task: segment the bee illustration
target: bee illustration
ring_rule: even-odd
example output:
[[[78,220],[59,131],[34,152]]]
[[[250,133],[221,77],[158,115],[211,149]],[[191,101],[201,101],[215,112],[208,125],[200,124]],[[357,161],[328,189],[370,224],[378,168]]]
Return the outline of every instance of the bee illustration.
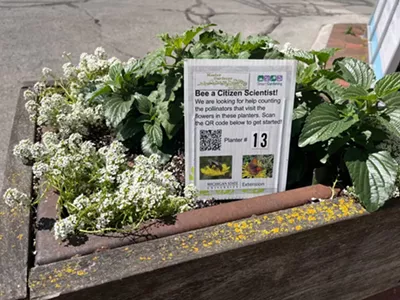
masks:
[[[256,157],[255,156],[247,166],[246,168],[249,173],[254,176],[261,172],[263,169],[262,167],[258,165],[258,161]]]
[[[217,169],[221,171],[223,170],[223,168],[221,164],[222,163],[220,163],[217,161],[210,159],[208,161],[208,166],[212,169],[216,170]]]

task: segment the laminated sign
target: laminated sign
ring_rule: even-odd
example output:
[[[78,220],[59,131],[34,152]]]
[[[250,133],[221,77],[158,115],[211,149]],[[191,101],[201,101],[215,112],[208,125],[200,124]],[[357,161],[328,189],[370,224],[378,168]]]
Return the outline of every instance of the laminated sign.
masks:
[[[289,149],[296,76],[296,62],[291,60],[233,60],[229,59],[217,60],[185,60],[185,141],[186,183],[194,183],[200,192],[201,198],[230,199],[248,198],[260,194],[266,194],[284,191],[286,184]]]

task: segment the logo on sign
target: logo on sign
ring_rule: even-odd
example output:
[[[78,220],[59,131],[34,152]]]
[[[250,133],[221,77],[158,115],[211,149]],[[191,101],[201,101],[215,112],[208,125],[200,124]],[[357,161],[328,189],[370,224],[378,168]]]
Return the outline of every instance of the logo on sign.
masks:
[[[283,75],[258,75],[257,78],[258,85],[282,85],[283,79]]]
[[[258,75],[257,80],[259,82],[282,82],[283,80],[283,76],[281,75]]]

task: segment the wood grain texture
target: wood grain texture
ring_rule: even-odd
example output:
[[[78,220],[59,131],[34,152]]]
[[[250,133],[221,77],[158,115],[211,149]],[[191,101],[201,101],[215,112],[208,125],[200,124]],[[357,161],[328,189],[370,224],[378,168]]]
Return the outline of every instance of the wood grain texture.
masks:
[[[33,124],[29,122],[28,115],[24,107],[23,90],[22,88],[17,106],[8,153],[8,159],[5,171],[3,186],[3,190],[0,195],[0,300],[19,299],[23,299],[27,297],[27,285],[29,246],[30,222],[30,209],[21,207],[12,209],[7,206],[3,199],[3,194],[6,189],[10,187],[14,187],[29,195],[31,194],[32,178],[31,168],[24,165],[12,155],[13,148],[21,139],[29,139],[33,141],[34,137],[35,129]]]
[[[30,275],[31,299],[113,299],[117,300],[128,299],[211,299],[215,300],[258,299],[360,299],[391,287],[400,277],[400,239],[388,238],[399,232],[398,219],[399,205],[369,216],[360,205],[348,199],[337,200],[299,207],[185,233],[143,243],[115,249],[34,268]]]

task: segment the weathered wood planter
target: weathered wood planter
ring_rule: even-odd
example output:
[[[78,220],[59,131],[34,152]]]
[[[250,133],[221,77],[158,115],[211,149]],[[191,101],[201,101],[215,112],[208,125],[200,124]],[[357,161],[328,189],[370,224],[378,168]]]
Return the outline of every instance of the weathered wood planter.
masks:
[[[363,299],[398,285],[400,278],[400,242],[399,203],[394,202],[378,213],[367,214],[363,208],[351,199],[339,198],[318,203],[292,207],[309,201],[311,191],[315,197],[329,197],[330,188],[312,187],[245,201],[232,203],[179,215],[175,224],[169,226],[151,227],[149,236],[141,236],[137,241],[129,238],[96,237],[92,236],[80,246],[55,243],[48,227],[42,227],[34,237],[31,231],[30,212],[26,208],[10,209],[0,201],[0,299],[194,299]],[[22,97],[19,98],[15,119],[3,189],[14,186],[27,193],[31,191],[32,179],[30,168],[22,165],[12,155],[12,147],[23,138],[34,138],[34,126],[29,123]],[[52,217],[51,205],[41,205],[39,209],[39,218]],[[267,214],[261,214],[266,211],[275,211]],[[217,218],[203,218],[212,215]]]

